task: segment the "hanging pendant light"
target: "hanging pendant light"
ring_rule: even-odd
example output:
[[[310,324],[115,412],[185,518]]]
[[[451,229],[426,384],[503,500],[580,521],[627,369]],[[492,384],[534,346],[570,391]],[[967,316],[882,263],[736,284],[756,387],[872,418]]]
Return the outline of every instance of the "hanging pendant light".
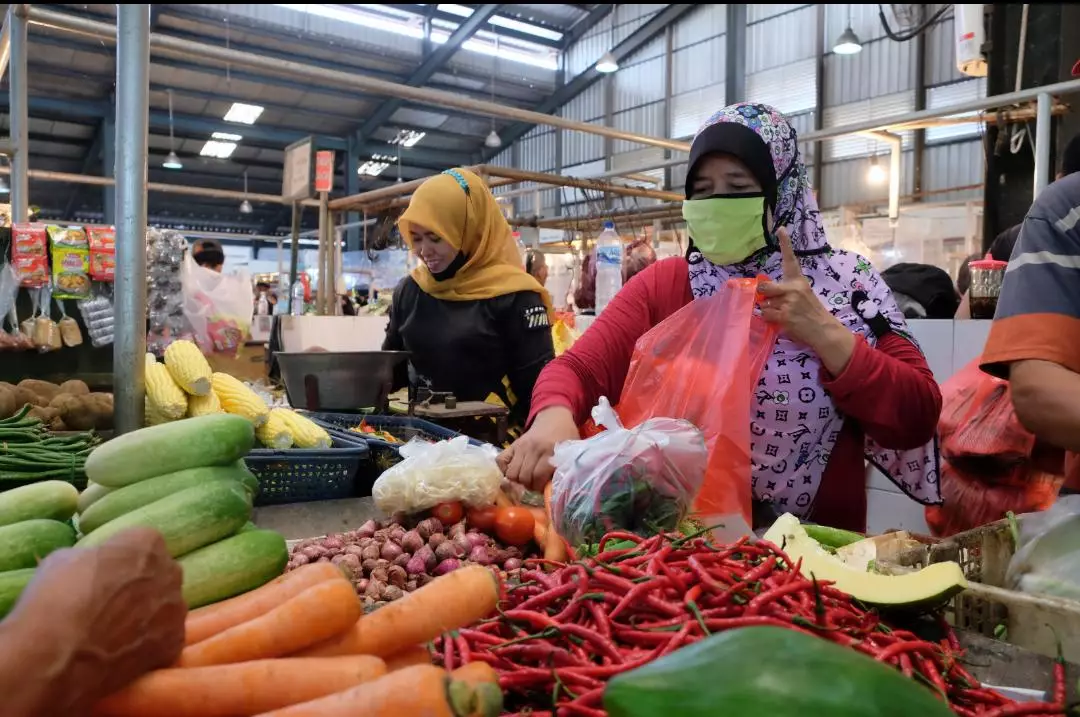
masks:
[[[486,147],[494,149],[502,147],[502,141],[495,129],[492,129],[485,139],[484,143]]]
[[[244,192],[245,198],[241,203],[239,209],[239,213],[246,215],[253,213],[253,208],[249,200],[246,198],[248,193],[248,174],[246,168],[243,173]]]
[[[596,70],[601,73],[608,74],[618,71],[619,67],[618,63],[613,54],[609,51],[604,54],[596,64]]]
[[[852,28],[851,5],[847,6],[847,26],[841,35],[837,40],[833,47],[833,53],[843,55],[852,55],[861,52],[863,48],[861,41]]]
[[[173,114],[173,104],[172,89],[167,90],[169,114],[170,151],[162,166],[165,168],[178,170],[183,168],[183,165],[175,151],[174,127]]]
[[[491,88],[491,103],[495,104],[495,87],[497,71],[497,65],[500,48],[500,42],[499,37],[496,33],[495,40],[495,51],[493,55],[491,80],[490,84]],[[494,116],[491,119],[491,129],[484,142],[485,147],[492,149],[496,149],[502,147],[502,140],[496,130]]]

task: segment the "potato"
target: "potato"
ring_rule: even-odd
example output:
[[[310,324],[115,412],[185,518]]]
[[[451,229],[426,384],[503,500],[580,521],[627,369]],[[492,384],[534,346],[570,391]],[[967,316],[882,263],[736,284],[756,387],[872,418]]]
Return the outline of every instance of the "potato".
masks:
[[[113,428],[113,414],[114,410],[113,401],[113,394],[109,393],[93,393],[86,397],[90,402],[95,414],[96,420],[95,427],[100,430],[107,430]]]
[[[86,383],[81,380],[74,379],[66,381],[59,386],[60,392],[72,395],[86,395],[90,393],[89,388]]]
[[[50,421],[48,425],[49,430],[55,432],[61,432],[69,430],[63,420],[58,416]]]
[[[50,382],[34,379],[25,379],[17,385],[21,388],[31,391],[45,399],[40,405],[46,406],[61,390],[59,386]]]
[[[85,396],[69,396],[70,400],[64,403],[60,415],[69,430],[83,431],[95,428],[97,421],[97,416],[93,400],[90,395]]]
[[[36,418],[46,424],[50,423],[52,420],[60,415],[59,409],[48,407],[36,406],[28,412],[28,416]]]
[[[46,399],[29,389],[21,386],[16,388],[16,402],[19,409],[24,405],[29,404],[33,406],[48,406],[51,399]]]
[[[15,414],[19,407],[16,404],[17,401],[15,391],[2,386],[0,386],[0,419],[9,417]]]

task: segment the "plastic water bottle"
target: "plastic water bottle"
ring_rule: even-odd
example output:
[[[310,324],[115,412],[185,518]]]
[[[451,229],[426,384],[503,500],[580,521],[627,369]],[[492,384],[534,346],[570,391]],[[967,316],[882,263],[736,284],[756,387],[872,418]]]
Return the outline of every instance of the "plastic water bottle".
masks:
[[[297,280],[292,287],[292,297],[291,314],[295,316],[303,316],[305,311],[304,296],[304,287],[301,281]]]
[[[596,246],[596,271],[595,311],[598,316],[619,290],[622,285],[622,273],[623,245],[621,237],[615,230],[613,221],[604,222],[603,230],[597,239]]]

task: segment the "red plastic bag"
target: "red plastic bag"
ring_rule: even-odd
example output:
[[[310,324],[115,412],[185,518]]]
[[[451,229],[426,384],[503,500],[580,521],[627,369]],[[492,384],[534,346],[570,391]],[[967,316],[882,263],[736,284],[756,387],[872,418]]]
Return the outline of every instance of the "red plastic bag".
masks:
[[[1007,512],[1022,513],[1045,510],[1055,502],[1065,477],[1046,472],[1026,464],[1007,465],[987,459],[961,459],[953,463],[941,458],[941,487],[943,504],[926,506],[925,517],[933,536],[946,537],[1004,518]]]
[[[732,279],[711,297],[695,300],[642,336],[637,342],[617,410],[624,425],[633,427],[651,418],[678,418],[690,421],[702,431],[709,453],[705,479],[693,505],[693,513],[709,527],[741,515],[747,530],[752,525],[751,492],[750,420],[752,395],[762,369],[775,344],[778,329],[753,313],[760,279]],[[728,525],[737,532],[743,528]]]
[[[991,376],[979,369],[979,359],[975,359],[942,385],[943,405],[939,425],[942,455],[950,459],[969,457],[994,457],[1004,461],[1018,462],[1029,458],[1036,438],[1020,424],[1013,409],[1008,382]]]

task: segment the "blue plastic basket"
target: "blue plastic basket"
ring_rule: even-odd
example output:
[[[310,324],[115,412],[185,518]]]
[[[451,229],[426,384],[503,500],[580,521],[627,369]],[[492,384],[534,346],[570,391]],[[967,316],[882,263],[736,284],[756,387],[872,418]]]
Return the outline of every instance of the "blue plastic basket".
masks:
[[[306,413],[308,417],[328,430],[333,436],[365,441],[370,451],[370,457],[361,468],[358,483],[369,494],[374,481],[386,470],[401,461],[400,447],[414,437],[434,442],[455,438],[461,434],[425,420],[412,417],[335,413]],[[375,429],[385,431],[402,440],[401,444],[391,443],[381,439],[349,430],[362,422]],[[470,438],[471,445],[482,446],[483,442]]]
[[[365,441],[333,431],[331,435],[332,449],[253,449],[244,459],[247,466],[259,480],[260,490],[254,501],[256,506],[274,505],[365,496],[370,494],[370,487],[364,493],[358,481],[362,466],[369,464],[370,449]]]

